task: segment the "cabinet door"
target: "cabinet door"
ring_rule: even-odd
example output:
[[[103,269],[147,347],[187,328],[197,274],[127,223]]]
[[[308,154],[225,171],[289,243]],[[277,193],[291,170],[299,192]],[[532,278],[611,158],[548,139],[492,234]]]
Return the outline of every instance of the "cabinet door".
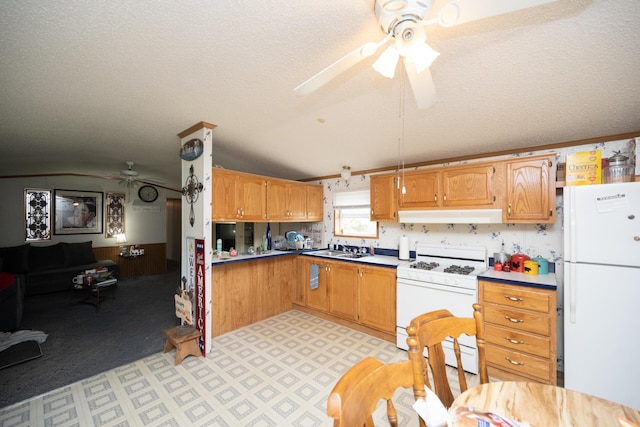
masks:
[[[269,220],[288,221],[300,221],[306,219],[306,208],[307,192],[306,185],[301,183],[292,183],[284,180],[270,179],[267,182],[267,214]]]
[[[400,176],[400,186],[401,190],[398,195],[398,205],[400,208],[419,209],[442,206],[442,197],[440,193],[441,184],[439,172],[413,172],[404,174]]]
[[[307,196],[307,213],[306,217],[307,221],[323,221],[323,212],[324,202],[323,187],[319,185],[312,185],[310,184],[306,186]]]
[[[555,169],[552,165],[556,155],[537,156],[508,161],[506,175],[506,191],[505,206],[503,210],[503,222],[508,223],[555,223]]]
[[[233,172],[214,168],[212,175],[212,220],[235,220],[239,212],[236,203],[236,181],[237,175]]]
[[[494,176],[497,169],[491,164],[487,165],[468,166],[457,168],[444,169],[442,173],[442,184],[443,188],[442,203],[443,207],[466,207],[489,208],[493,206],[496,199],[495,195],[494,184]]]
[[[373,175],[370,180],[370,202],[371,212],[370,217],[371,221],[378,221],[397,222],[397,201],[396,197],[395,176],[389,175]]]
[[[396,327],[396,277],[395,270],[377,267],[367,267],[359,266],[359,320],[362,324],[385,331],[393,333]]]
[[[358,282],[357,267],[352,264],[343,262],[327,263],[329,282],[329,309],[332,314],[351,320],[357,320],[357,302]]]
[[[238,176],[237,197],[239,209],[239,214],[238,219],[245,221],[264,221],[266,218],[266,182],[263,178],[247,176]]]
[[[287,220],[292,221],[297,221],[306,220],[307,214],[307,185],[300,183],[289,183],[287,186],[287,197],[288,201],[287,212]]]
[[[270,179],[267,182],[267,215],[269,220],[287,220],[288,204],[288,187],[286,181]]]
[[[304,275],[305,279],[303,284],[305,288],[306,296],[306,306],[327,312],[329,309],[328,284],[327,271],[324,263],[320,263],[317,261],[311,260],[307,260],[304,264],[305,271]],[[311,277],[311,266],[314,264],[318,266],[318,286],[313,290],[310,285]]]

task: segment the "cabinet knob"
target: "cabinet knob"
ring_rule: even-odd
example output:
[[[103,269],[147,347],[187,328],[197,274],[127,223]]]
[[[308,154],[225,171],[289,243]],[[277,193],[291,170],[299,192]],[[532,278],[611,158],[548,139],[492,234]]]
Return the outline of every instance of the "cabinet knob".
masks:
[[[438,198],[437,193],[435,194],[434,195],[434,202],[436,202],[437,204]]]
[[[508,209],[507,211],[509,217],[511,214],[511,204],[508,204]]]
[[[523,300],[523,298],[510,296],[511,295],[505,295],[505,298],[511,301],[516,302],[522,302]]]
[[[504,339],[513,344],[515,344],[519,345],[524,344],[524,341],[515,340],[515,339],[508,337],[504,337],[506,338]]]

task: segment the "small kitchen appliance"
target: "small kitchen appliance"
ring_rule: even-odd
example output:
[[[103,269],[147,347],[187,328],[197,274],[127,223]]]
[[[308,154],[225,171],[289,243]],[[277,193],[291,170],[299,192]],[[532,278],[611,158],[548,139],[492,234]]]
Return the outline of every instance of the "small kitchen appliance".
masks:
[[[416,261],[399,264],[397,270],[396,327],[397,347],[408,350],[406,329],[412,319],[424,313],[446,308],[454,315],[460,317],[473,317],[473,304],[478,302],[478,286],[477,275],[487,270],[486,255],[486,248],[477,246],[465,246],[419,243],[416,247]],[[477,373],[477,350],[475,338],[462,335],[458,340],[461,347],[463,366],[472,373]],[[454,354],[452,341],[443,343],[447,365],[456,366],[456,359]]]

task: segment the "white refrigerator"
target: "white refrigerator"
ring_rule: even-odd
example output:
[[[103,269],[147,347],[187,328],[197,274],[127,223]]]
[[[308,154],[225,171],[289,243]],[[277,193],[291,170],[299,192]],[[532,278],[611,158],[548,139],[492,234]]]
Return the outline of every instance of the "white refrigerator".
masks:
[[[565,388],[579,391],[610,400],[640,410],[640,182],[564,187],[564,376]]]

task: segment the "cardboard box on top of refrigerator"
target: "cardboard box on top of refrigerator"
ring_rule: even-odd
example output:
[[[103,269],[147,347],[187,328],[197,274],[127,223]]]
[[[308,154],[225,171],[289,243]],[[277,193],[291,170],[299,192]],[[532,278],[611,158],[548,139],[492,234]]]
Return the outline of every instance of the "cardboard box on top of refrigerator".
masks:
[[[571,154],[567,154],[566,159],[566,186],[601,184],[602,180],[602,155],[601,150],[593,150],[591,151],[579,152]]]

